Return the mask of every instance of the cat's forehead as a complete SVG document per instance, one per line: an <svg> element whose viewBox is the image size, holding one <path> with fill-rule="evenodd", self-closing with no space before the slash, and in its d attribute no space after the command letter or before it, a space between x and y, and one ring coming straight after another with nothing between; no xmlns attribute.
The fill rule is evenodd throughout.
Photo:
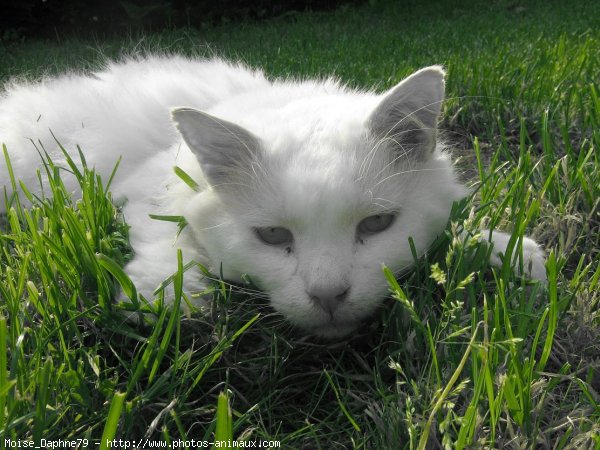
<svg viewBox="0 0 600 450"><path fill-rule="evenodd" d="M371 192L389 189L397 190L409 177L408 167L411 163L391 149L389 144L373 137L363 123L355 123L348 126L316 127L303 134L283 133L276 139L266 143L264 159L271 172L278 175L279 184L291 184L307 191L318 191L327 192L343 198L347 195L356 198L356 194L367 191Z"/></svg>
<svg viewBox="0 0 600 450"><path fill-rule="evenodd" d="M400 168L388 148L373 138L368 127L368 118L372 106L355 100L336 102L328 98L318 102L314 99L290 102L286 106L254 116L245 116L241 123L261 141L261 150L257 156L252 178L255 182L253 192L256 196L252 198L243 193L257 209L250 214L260 216L261 220L304 221L340 223L351 222L368 214L396 208L403 197L403 177L393 175Z"/></svg>
<svg viewBox="0 0 600 450"><path fill-rule="evenodd" d="M357 148L358 144L340 148L333 148L326 146L298 149L294 152L271 159L265 171L270 176L258 193L261 199L259 208L269 220L284 224L304 225L308 228L316 226L325 228L329 226L333 228L348 225L354 226L357 221L371 214L397 209L402 201L402 189L398 189L398 184L382 183L366 168L366 159L360 156L364 149Z"/></svg>
<svg viewBox="0 0 600 450"><path fill-rule="evenodd" d="M211 112L216 116L223 118L246 128L262 139L272 142L284 139L294 139L304 141L316 138L321 139L327 139L334 138L339 139L350 138L365 128L365 124L377 101L377 96L362 94L357 94L349 96L333 92L296 90L280 92L281 95L264 97L259 99L252 97L251 104L252 114L248 114L248 108L241 107L227 108L227 103Z"/></svg>
<svg viewBox="0 0 600 450"><path fill-rule="evenodd" d="M287 223L300 225L305 224L317 224L321 226L339 226L356 221L356 216L360 216L370 209L371 204L367 194L362 185L349 177L334 177L332 171L324 171L320 174L318 170L307 171L294 168L285 175L275 180L278 193L277 202L271 205L272 210L274 215L278 215Z"/></svg>

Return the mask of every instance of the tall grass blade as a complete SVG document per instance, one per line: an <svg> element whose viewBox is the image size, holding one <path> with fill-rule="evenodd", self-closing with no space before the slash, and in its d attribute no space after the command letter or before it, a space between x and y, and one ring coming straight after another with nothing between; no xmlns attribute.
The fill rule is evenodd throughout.
<svg viewBox="0 0 600 450"><path fill-rule="evenodd" d="M115 438L124 401L126 397L126 393L119 392L115 392L113 398L112 398L105 425L102 433L100 445L100 450L108 450L112 448L111 441Z"/></svg>
<svg viewBox="0 0 600 450"><path fill-rule="evenodd" d="M226 392L220 392L218 398L216 416L216 425L214 437L215 442L219 442L219 445L213 445L213 449L223 447L223 442L228 443L225 445L229 445L233 443L233 427L231 410L229 404L229 399Z"/></svg>

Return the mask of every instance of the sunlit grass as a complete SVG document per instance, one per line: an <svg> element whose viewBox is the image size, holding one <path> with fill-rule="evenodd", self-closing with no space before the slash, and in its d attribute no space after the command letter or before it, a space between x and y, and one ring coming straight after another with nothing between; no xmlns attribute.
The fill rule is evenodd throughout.
<svg viewBox="0 0 600 450"><path fill-rule="evenodd" d="M455 142L458 167L473 188L473 196L457 207L445 235L413 271L397 281L390 277L391 297L373 319L346 341L330 343L308 338L294 331L269 309L261 295L247 294L217 280L210 289L215 299L210 310L187 317L162 307L161 292L154 303L126 306L145 311L156 320L141 326L125 321L112 299L118 288L135 299L135 289L120 267L131 257L126 227L110 195L110 180L101 179L79 159L63 169L46 160L44 198L34 198L24 186L19 196L2 196L7 213L0 224L0 445L5 439L87 439L99 442L102 436L159 440L224 438L278 440L284 448L506 448L593 448L600 445L600 264L600 113L599 6L595 3L558 4L496 2L493 6L449 2L429 5L380 3L323 14L298 14L261 24L237 24L199 31L181 30L145 37L139 48L239 57L273 75L336 75L353 86L387 88L418 67L441 62L448 69L448 95L442 125L446 139ZM90 42L66 39L58 44L34 42L0 50L3 74L38 76L42 72L97 64L99 53L116 56L124 46L121 40ZM489 268L485 244L458 236L476 236L481 227L514 231L508 253L519 265L520 239L525 233L536 237L548 250L548 286L543 288L514 275L509 263L500 268ZM177 304L189 300L181 288L187 270L180 261L171 278ZM66 169L75 174L83 194L70 195L61 181ZM14 177L0 183L19 187ZM9 164L10 147L0 162Z"/></svg>

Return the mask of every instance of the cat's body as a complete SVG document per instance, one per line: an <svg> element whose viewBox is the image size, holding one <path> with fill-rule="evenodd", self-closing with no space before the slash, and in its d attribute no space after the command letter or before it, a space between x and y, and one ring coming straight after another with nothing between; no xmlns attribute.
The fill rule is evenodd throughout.
<svg viewBox="0 0 600 450"><path fill-rule="evenodd" d="M136 256L125 268L141 293L150 299L155 288L176 269L176 249L181 247L185 259L200 262L234 282L246 274L269 295L272 305L292 322L318 335L346 334L374 309L389 290L381 269L382 262L397 272L414 262L408 240L410 236L421 254L445 228L452 204L467 193L456 178L450 160L437 142L436 124L444 94L443 72L437 66L421 70L385 94L352 91L333 81L268 81L263 74L217 60L204 61L173 57L154 57L109 65L105 71L86 76L70 75L31 84L10 84L0 100L0 141L7 145L16 176L32 188L36 185L35 167L40 161L32 141L40 141L56 162L64 160L53 137L72 152L79 144L89 164L108 177L120 155L123 159L112 188L115 198L125 197L124 217L131 226L130 239ZM532 277L543 278L543 256L533 241L526 239L523 246L526 258L533 259ZM188 225L176 241L176 225L151 219L148 214L184 216ZM186 275L186 291L199 291L205 286L198 273ZM199 184L196 190L185 184L171 169L180 167ZM0 163L0 185L9 184L5 167Z"/></svg>

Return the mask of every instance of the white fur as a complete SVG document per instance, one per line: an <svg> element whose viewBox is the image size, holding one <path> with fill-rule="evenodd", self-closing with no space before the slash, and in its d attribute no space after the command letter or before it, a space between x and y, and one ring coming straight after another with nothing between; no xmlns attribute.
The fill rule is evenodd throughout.
<svg viewBox="0 0 600 450"><path fill-rule="evenodd" d="M121 154L124 158L112 188L116 197L127 197L124 214L131 227L130 238L136 256L125 268L141 293L149 299L157 286L176 269L176 248L182 248L185 259L201 262L235 282L245 273L270 296L272 306L293 323L319 335L343 335L351 330L378 305L389 289L381 270L382 262L395 271L402 271L413 262L408 240L410 236L421 254L445 228L452 203L465 195L465 190L457 181L448 157L436 142L436 123L444 93L443 71L437 66L421 70L385 94L352 91L333 81L268 81L262 73L218 60L196 60L179 57L153 57L109 64L106 70L89 75L67 75L39 82L8 85L0 101L0 140L7 145L17 177L35 187L34 168L40 161L30 140L40 141L56 162L64 161L50 132L71 152L80 144L88 162L106 177ZM356 225L367 216L395 211L398 217L387 230L359 239ZM312 292L334 285L348 287L347 295L333 314L311 300ZM294 234L291 248L267 245L256 236L255 227L285 227ZM147 214L184 215L189 225L175 242L176 225L150 219ZM172 167L178 165L197 181L201 188L196 192L173 175ZM189 291L200 291L204 285L199 273L187 273L185 287ZM0 185L7 184L4 164L0 166ZM173 117L184 139L178 133L169 115L174 106Z"/></svg>

